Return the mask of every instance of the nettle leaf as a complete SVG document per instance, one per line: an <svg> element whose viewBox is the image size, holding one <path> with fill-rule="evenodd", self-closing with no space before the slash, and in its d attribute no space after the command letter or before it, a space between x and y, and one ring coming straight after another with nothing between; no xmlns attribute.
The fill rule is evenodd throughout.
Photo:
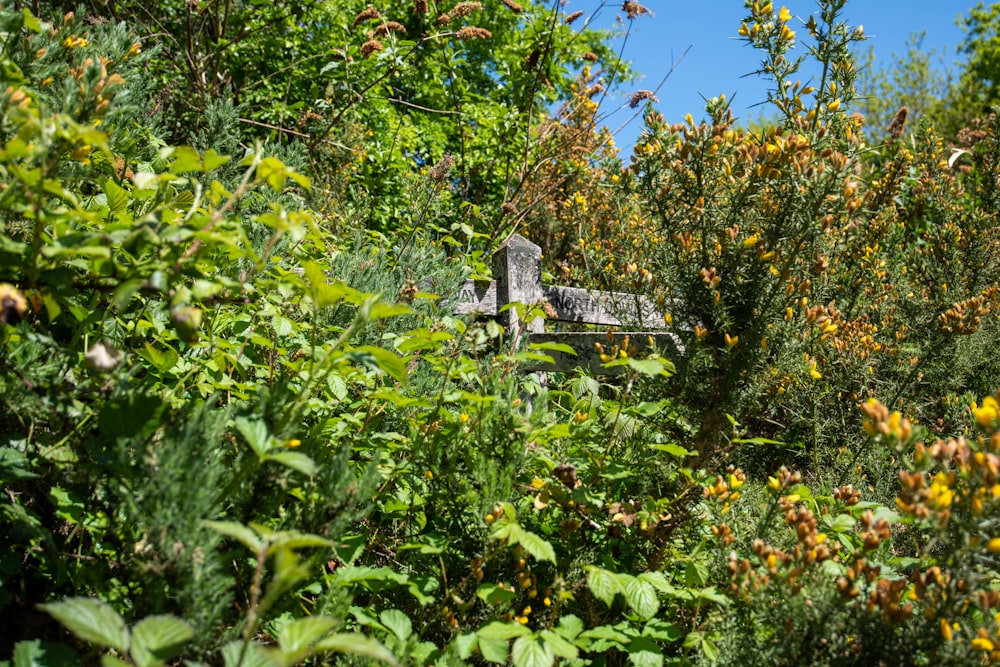
<svg viewBox="0 0 1000 667"><path fill-rule="evenodd" d="M568 659L574 659L578 657L579 652L577 648L569 641L555 632L548 630L542 630L538 635L543 639L545 643L557 656Z"/></svg>
<svg viewBox="0 0 1000 667"><path fill-rule="evenodd" d="M518 543L532 556L537 560L543 561L556 562L555 553L551 543L540 536L524 529L519 537Z"/></svg>
<svg viewBox="0 0 1000 667"><path fill-rule="evenodd" d="M92 598L74 597L57 602L38 605L41 609L52 616L79 638L101 646L114 648L123 653L128 653L130 641L129 632L123 619L111 606L98 599Z"/></svg>
<svg viewBox="0 0 1000 667"><path fill-rule="evenodd" d="M605 603L608 607L612 606L615 596L619 593L624 593L618 576L614 573L595 566L584 566L588 576L588 586L595 597Z"/></svg>
<svg viewBox="0 0 1000 667"><path fill-rule="evenodd" d="M656 592L653 586L637 578L630 577L624 588L624 592L626 600L631 608L638 613L643 620L647 620L655 616L659 609L659 602L657 598Z"/></svg>
<svg viewBox="0 0 1000 667"><path fill-rule="evenodd" d="M132 645L130 654L136 667L156 667L164 664L179 654L194 635L192 627L184 621L172 615L147 616L132 629Z"/></svg>
<svg viewBox="0 0 1000 667"><path fill-rule="evenodd" d="M337 625L337 620L323 616L312 616L293 620L282 627L275 633L285 664L295 664L307 657L313 650L313 646Z"/></svg>
<svg viewBox="0 0 1000 667"><path fill-rule="evenodd" d="M399 665L393 653L382 644L376 640L358 633L338 633L325 637L314 645L315 652L333 652L349 654L379 660L391 665Z"/></svg>
<svg viewBox="0 0 1000 667"><path fill-rule="evenodd" d="M661 667L664 663L664 659L662 651L655 641L648 637L640 637L632 640L627 647L629 662L637 667Z"/></svg>
<svg viewBox="0 0 1000 667"><path fill-rule="evenodd" d="M515 667L550 667L554 664L555 656L550 646L534 636L524 636L519 638L514 642L511 652L512 661Z"/></svg>
<svg viewBox="0 0 1000 667"><path fill-rule="evenodd" d="M271 436L267 425L263 419L244 416L240 416L233 421L236 428L259 457L263 457L271 446Z"/></svg>
<svg viewBox="0 0 1000 667"><path fill-rule="evenodd" d="M224 667L275 667L275 664L259 644L252 642L246 645L241 641L234 641L224 645L221 651L224 662Z"/></svg>
<svg viewBox="0 0 1000 667"><path fill-rule="evenodd" d="M390 609L382 612L379 616L381 622L387 628L401 641L406 641L412 633L412 623L409 617L403 612L397 609Z"/></svg>

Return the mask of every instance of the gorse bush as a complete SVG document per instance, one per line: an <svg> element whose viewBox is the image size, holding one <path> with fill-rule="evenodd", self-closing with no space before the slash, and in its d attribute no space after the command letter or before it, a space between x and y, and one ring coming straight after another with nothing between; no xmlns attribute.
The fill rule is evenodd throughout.
<svg viewBox="0 0 1000 667"><path fill-rule="evenodd" d="M978 664L1000 659L997 617L1000 373L996 363L998 120L970 118L952 146L928 123L907 126L902 114L884 139L852 111L857 75L851 52L863 33L843 22L843 0L825 0L802 22L787 8L750 0L739 34L759 51L777 119L747 130L720 96L709 101L703 120L671 123L647 106L646 128L626 169L599 114L601 98L628 74L574 8L512 2L438 4L419 1L402 6L122 3L93 15L0 8L0 390L0 537L0 610L10 621L0 649L11 665L191 665L398 664L413 665ZM489 253L512 231L524 231L546 248L545 267L557 280L647 293L684 346L667 352L604 351L609 375L529 371L552 348L512 341L496 320L454 315L454 296L467 277L489 278ZM802 46L821 72L817 81L798 82ZM646 7L626 1L622 26L650 18ZM517 305L522 317L545 316L547 303ZM636 91L628 103L638 109L654 92Z"/></svg>

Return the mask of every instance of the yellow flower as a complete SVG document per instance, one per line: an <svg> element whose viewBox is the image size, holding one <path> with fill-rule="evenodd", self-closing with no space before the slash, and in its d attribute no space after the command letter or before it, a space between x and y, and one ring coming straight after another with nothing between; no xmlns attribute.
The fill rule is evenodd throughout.
<svg viewBox="0 0 1000 667"><path fill-rule="evenodd" d="M971 642L974 647L978 649L986 652L990 652L994 650L995 646L992 641L985 637L977 637Z"/></svg>
<svg viewBox="0 0 1000 667"><path fill-rule="evenodd" d="M286 446L289 448L296 448L300 446L301 444L301 440L297 439L291 439L286 442Z"/></svg>
<svg viewBox="0 0 1000 667"><path fill-rule="evenodd" d="M779 21L786 22L791 20L792 16L790 12L786 7L782 6L779 12L779 16L778 17Z"/></svg>
<svg viewBox="0 0 1000 667"><path fill-rule="evenodd" d="M987 551L995 554L1000 552L1000 537L990 539L987 545Z"/></svg>
<svg viewBox="0 0 1000 667"><path fill-rule="evenodd" d="M950 642L952 639L952 629L947 619L942 618L940 621L940 629L942 636L946 642Z"/></svg>
<svg viewBox="0 0 1000 667"><path fill-rule="evenodd" d="M732 349L738 342L738 336L731 336L727 333L724 335L726 347Z"/></svg>
<svg viewBox="0 0 1000 667"><path fill-rule="evenodd" d="M984 429L990 428L997 420L1000 415L1000 406L994 397L989 396L983 399L982 407L977 406L974 401L972 405L972 411L978 425Z"/></svg>

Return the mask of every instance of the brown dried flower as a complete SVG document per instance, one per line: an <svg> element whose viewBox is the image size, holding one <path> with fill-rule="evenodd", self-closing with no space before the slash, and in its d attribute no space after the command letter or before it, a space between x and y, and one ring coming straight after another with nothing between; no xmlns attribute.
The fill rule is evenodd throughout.
<svg viewBox="0 0 1000 667"><path fill-rule="evenodd" d="M384 50L382 43L374 39L370 39L361 45L360 49L362 56L366 58L372 54Z"/></svg>
<svg viewBox="0 0 1000 667"><path fill-rule="evenodd" d="M629 99L629 107L633 109L637 108L639 104L646 100L651 100L654 102L659 102L659 101L652 91L646 90L638 90L631 95Z"/></svg>
<svg viewBox="0 0 1000 667"><path fill-rule="evenodd" d="M468 16L482 8L482 3L477 1L472 2L459 2L450 12L454 18L459 18Z"/></svg>
<svg viewBox="0 0 1000 667"><path fill-rule="evenodd" d="M460 40L481 39L487 39L493 36L489 30L483 28L472 26L465 26L456 32L455 37Z"/></svg>
<svg viewBox="0 0 1000 667"><path fill-rule="evenodd" d="M570 25L582 16L583 16L585 12L581 10L579 10L570 14L566 17L565 22L568 25Z"/></svg>
<svg viewBox="0 0 1000 667"><path fill-rule="evenodd" d="M643 15L648 15L652 16L652 12L648 8L633 0L628 0L622 3L622 9L630 20Z"/></svg>
<svg viewBox="0 0 1000 667"><path fill-rule="evenodd" d="M540 55L540 50L536 47L525 58L523 66L526 72L532 72L537 66Z"/></svg>
<svg viewBox="0 0 1000 667"><path fill-rule="evenodd" d="M589 62L597 62L599 58L595 53L589 51L583 54L582 59Z"/></svg>
<svg viewBox="0 0 1000 667"><path fill-rule="evenodd" d="M517 15L523 12L523 7L519 4L513 0L501 0L501 2Z"/></svg>
<svg viewBox="0 0 1000 667"><path fill-rule="evenodd" d="M381 13L375 7L368 7L357 15L353 21L353 25L356 26L366 21L373 19L381 18Z"/></svg>
<svg viewBox="0 0 1000 667"><path fill-rule="evenodd" d="M430 170L428 176L431 180L438 181L442 180L447 177L455 163L455 159L453 155L445 153L442 157Z"/></svg>
<svg viewBox="0 0 1000 667"><path fill-rule="evenodd" d="M392 32L403 34L407 33L405 26L398 22L394 21L386 21L375 28L374 35L379 36L385 36Z"/></svg>
<svg viewBox="0 0 1000 667"><path fill-rule="evenodd" d="M415 0L415 13L418 15L425 15L428 11L428 5L427 0Z"/></svg>
<svg viewBox="0 0 1000 667"><path fill-rule="evenodd" d="M903 134L909 110L907 106L902 106L897 112L887 129L892 138L898 138Z"/></svg>

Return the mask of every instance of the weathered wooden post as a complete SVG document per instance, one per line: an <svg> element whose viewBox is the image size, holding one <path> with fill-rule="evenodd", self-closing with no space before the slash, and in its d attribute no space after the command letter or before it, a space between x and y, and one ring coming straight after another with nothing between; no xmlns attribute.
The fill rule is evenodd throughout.
<svg viewBox="0 0 1000 667"><path fill-rule="evenodd" d="M518 234L514 234L493 254L493 274L496 286L496 301L497 309L511 303L519 303L531 306L540 303L543 297L541 278L541 251L539 247ZM522 321L513 307L498 315L500 324L504 326L509 336L512 348L517 349L525 333L535 334L544 332L544 321L536 317L526 322Z"/></svg>

